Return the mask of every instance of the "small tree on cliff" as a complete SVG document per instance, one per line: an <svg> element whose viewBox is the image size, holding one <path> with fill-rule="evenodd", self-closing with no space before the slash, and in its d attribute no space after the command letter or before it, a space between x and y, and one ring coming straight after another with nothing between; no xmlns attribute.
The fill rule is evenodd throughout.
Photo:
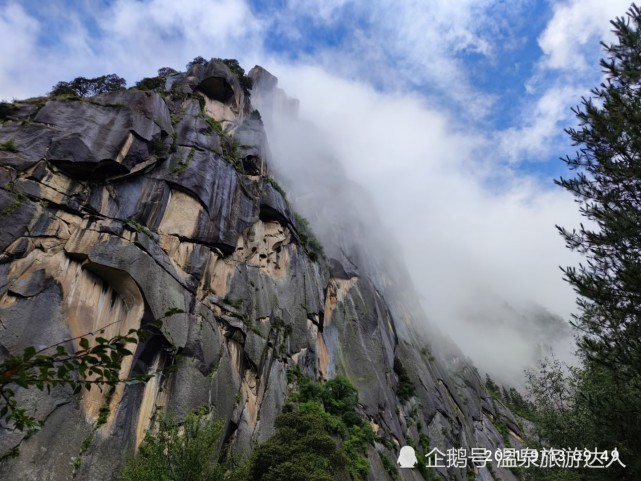
<svg viewBox="0 0 641 481"><path fill-rule="evenodd" d="M111 74L89 79L83 77L78 77L69 82L60 81L51 90L50 95L55 96L74 96L82 98L89 97L109 92L124 90L126 86L126 80L115 74Z"/></svg>

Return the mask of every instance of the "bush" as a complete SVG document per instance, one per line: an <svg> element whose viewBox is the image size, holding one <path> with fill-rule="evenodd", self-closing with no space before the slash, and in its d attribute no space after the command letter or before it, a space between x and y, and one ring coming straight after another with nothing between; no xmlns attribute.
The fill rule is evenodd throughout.
<svg viewBox="0 0 641 481"><path fill-rule="evenodd" d="M288 412L280 415L275 422L276 434L269 440L256 448L252 456L250 467L250 478L254 481L331 481L346 477L346 468L348 460L343 450L339 448L337 442L325 431L323 419L318 414L307 412Z"/></svg>
<svg viewBox="0 0 641 481"><path fill-rule="evenodd" d="M14 140L12 139L11 139L3 143L0 143L0 151L6 151L14 153L17 153L18 151L17 147Z"/></svg>
<svg viewBox="0 0 641 481"><path fill-rule="evenodd" d="M146 77L139 81L135 85L135 89L145 91L159 91L164 90L165 83L165 79L161 77Z"/></svg>
<svg viewBox="0 0 641 481"><path fill-rule="evenodd" d="M174 69L170 67L163 67L159 69L158 69L157 73L158 77L165 78L169 77L169 76L177 74L179 72Z"/></svg>
<svg viewBox="0 0 641 481"><path fill-rule="evenodd" d="M85 98L109 92L124 90L126 86L126 80L114 74L110 74L94 78L89 79L82 77L78 77L70 82L59 82L51 89L50 96L67 96Z"/></svg>
<svg viewBox="0 0 641 481"><path fill-rule="evenodd" d="M189 70L196 65L205 65L207 64L207 60L201 56L196 56L193 60L186 64L186 69Z"/></svg>
<svg viewBox="0 0 641 481"><path fill-rule="evenodd" d="M299 214L295 214L295 218L298 230L298 233L302 246L312 261L318 261L320 257L324 257L324 250L322 245L315 236L312 230L308 220Z"/></svg>
<svg viewBox="0 0 641 481"><path fill-rule="evenodd" d="M253 81L250 77L246 75L244 70L236 59L219 59L235 74L239 81L242 88L244 89L245 93L252 89L253 85Z"/></svg>
<svg viewBox="0 0 641 481"><path fill-rule="evenodd" d="M267 177L267 180L270 184L276 191L280 193L284 200L287 201L287 195L283 188L281 187L273 177Z"/></svg>
<svg viewBox="0 0 641 481"><path fill-rule="evenodd" d="M257 110L252 110L250 117L253 119L260 121L262 124L262 118L260 112Z"/></svg>
<svg viewBox="0 0 641 481"><path fill-rule="evenodd" d="M175 422L170 418L161 420L158 433L147 435L136 457L130 459L121 475L121 481L222 481L228 479L240 479L241 467L237 467L231 472L226 472L225 466L217 462L216 448L221 432L221 424L210 419L201 411L188 415L182 425Z"/></svg>
<svg viewBox="0 0 641 481"><path fill-rule="evenodd" d="M399 380L398 382L397 393L399 397L402 401L406 401L415 395L415 388L406 370L401 362L399 358L394 358L394 371L397 375Z"/></svg>
<svg viewBox="0 0 641 481"><path fill-rule="evenodd" d="M333 442L337 451L333 455L339 458L333 466L326 469L321 463L321 470L312 474L317 478L299 478L326 480L346 479L347 472L353 481L365 479L368 471L367 454L368 447L374 440L374 434L369 423L357 412L358 402L358 392L347 378L339 376L323 384L319 384L303 376L300 370L288 372L288 377L292 382L296 379L298 386L298 393L294 395L292 400L298 403L289 405L288 419L298 419L297 416L303 417L315 434L322 437L326 436ZM299 452L295 449L284 453L295 460ZM325 454L315 451L315 446L308 446L308 451L315 456ZM283 473L283 477L263 478L272 481L289 479ZM267 442L284 442L278 435ZM253 462L252 469L260 469ZM344 464L339 460L345 458ZM273 472L281 472L279 468ZM261 456L266 453L261 450Z"/></svg>

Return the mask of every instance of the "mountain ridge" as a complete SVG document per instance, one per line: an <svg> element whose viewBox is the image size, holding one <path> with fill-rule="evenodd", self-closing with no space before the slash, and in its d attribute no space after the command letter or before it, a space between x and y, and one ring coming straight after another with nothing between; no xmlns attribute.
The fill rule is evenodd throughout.
<svg viewBox="0 0 641 481"><path fill-rule="evenodd" d="M354 192L346 178L335 183L336 203L320 205L311 187L288 201L273 178L273 161L264 124L290 118L294 136L314 126L297 120L298 103L277 87L277 78L258 66L248 73L253 82L251 99L239 76L225 62L214 59L191 65L187 72L170 74L158 91L125 90L86 99L45 98L3 107L0 142L13 142L17 152L0 151L0 211L4 228L0 236L0 353L14 354L28 345L45 345L84 334L119 321L113 332L136 328L176 308L182 311L165 320L159 335L141 344L122 372L147 372L167 366L173 369L141 386L119 386L110 396L93 390L78 397L61 387L50 395L21 391L17 395L46 420L41 431L30 436L6 429L0 430L0 473L11 479L117 479L119 469L161 413L172 412L179 421L196 408L207 405L224 423L224 443L242 458L274 434L274 423L289 394L288 371L296 367L316 381L345 375L359 391L359 409L369 421L378 439L368 447L369 480L391 479L380 457L396 458L402 445L418 445L423 434L431 447L496 448L521 444L523 421L486 392L476 369L452 343L431 328L430 340L416 325L426 320L405 269L388 241L368 246L359 241L377 222L361 222L368 200L348 201ZM472 468L474 480L517 480L508 468ZM322 169L333 165L321 150L320 158L303 159L315 183L324 188ZM309 217L327 255L317 252L293 205ZM467 468L438 468L442 479L469 480ZM399 393L401 369L414 387L414 395L404 400ZM423 479L418 470L401 469L395 474L403 479ZM101 425L97 421L105 406L109 414ZM504 436L498 424L508 426Z"/></svg>

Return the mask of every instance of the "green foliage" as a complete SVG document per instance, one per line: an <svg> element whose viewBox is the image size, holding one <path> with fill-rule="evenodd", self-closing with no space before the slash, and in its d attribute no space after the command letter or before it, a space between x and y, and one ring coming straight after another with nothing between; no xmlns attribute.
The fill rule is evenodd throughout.
<svg viewBox="0 0 641 481"><path fill-rule="evenodd" d="M189 70L195 66L198 65L205 65L207 64L207 60L201 56L196 56L193 60L186 64L186 69Z"/></svg>
<svg viewBox="0 0 641 481"><path fill-rule="evenodd" d="M309 223L309 221L302 216L296 213L295 218L297 226L298 235L301 242L301 245L312 261L317 261L322 257L324 257L324 251L323 247L314 234Z"/></svg>
<svg viewBox="0 0 641 481"><path fill-rule="evenodd" d="M195 149L193 146L184 160L180 161L174 169L173 168L171 174L181 175L185 172L191 160L195 153Z"/></svg>
<svg viewBox="0 0 641 481"><path fill-rule="evenodd" d="M136 83L134 88L138 90L145 91L160 91L164 90L165 82L165 78L159 77L146 77Z"/></svg>
<svg viewBox="0 0 641 481"><path fill-rule="evenodd" d="M613 368L613 374L621 369L620 376L639 376L641 372L641 213L641 170L638 165L641 154L641 39L641 11L633 4L626 18L618 18L612 22L618 43L604 46L607 57L600 62L607 79L601 86L592 90L592 97L582 99L582 105L573 110L579 122L579 129L566 129L574 144L581 147L575 155L564 159L570 169L578 172L576 176L568 179L560 178L557 183L572 193L579 204L582 215L591 221L576 230L559 229L569 248L578 251L586 256L588 263L577 268L569 267L564 269L565 279L572 285L579 296L577 303L580 310L573 323L581 330L580 347L586 358Z"/></svg>
<svg viewBox="0 0 641 481"><path fill-rule="evenodd" d="M406 401L415 395L415 388L406 370L401 362L399 358L394 358L394 371L397 375L399 380L397 387L397 393L401 401Z"/></svg>
<svg viewBox="0 0 641 481"><path fill-rule="evenodd" d="M157 70L157 76L165 79L170 76L178 73L178 71L170 67L163 67Z"/></svg>
<svg viewBox="0 0 641 481"><path fill-rule="evenodd" d="M284 200L287 201L287 196L285 191L284 190L277 182L274 178L270 176L271 177L267 177L267 180L270 184L276 191L280 193Z"/></svg>
<svg viewBox="0 0 641 481"><path fill-rule="evenodd" d="M511 387L509 389L504 386L500 387L494 382L488 374L486 374L486 379L485 386L488 393L493 398L502 403L514 413L524 418L532 420L533 416L533 405L524 398L515 388Z"/></svg>
<svg viewBox="0 0 641 481"><path fill-rule="evenodd" d="M218 58L218 60L225 64L238 79L241 86L246 93L249 93L253 85L252 79L246 75L244 70L236 59L222 59ZM186 65L188 71L198 64L203 66L207 64L207 60L199 55Z"/></svg>
<svg viewBox="0 0 641 481"><path fill-rule="evenodd" d="M15 195L16 197L13 203L5 207L0 213L0 218L8 215L17 210L27 198L22 192L18 191L14 183L15 182L10 182L5 185L1 188Z"/></svg>
<svg viewBox="0 0 641 481"><path fill-rule="evenodd" d="M177 132L174 129L174 131L172 134L172 142L169 149L169 153L173 153L177 152L178 148Z"/></svg>
<svg viewBox="0 0 641 481"><path fill-rule="evenodd" d="M9 140L2 143L0 143L0 151L6 151L14 153L17 153L18 151L17 147L15 143L14 139L9 139Z"/></svg>
<svg viewBox="0 0 641 481"><path fill-rule="evenodd" d="M398 477L398 470L396 464L385 455L379 452L379 456L383 465L384 469L392 480L396 480Z"/></svg>
<svg viewBox="0 0 641 481"><path fill-rule="evenodd" d="M641 203L641 10L636 5L632 5L625 16L612 20L615 43L603 45L606 57L599 62L606 79L573 109L579 125L566 131L578 149L575 155L562 159L575 174L571 177L558 179L556 183L574 195L583 216L589 220L577 229L558 228L568 247L584 255L587 261L580 266L563 268L565 280L571 284L578 296L578 312L573 321L579 334L579 354L583 366L565 372L555 364L545 366L530 379L530 389L536 401L537 425L542 442L559 446L588 446L611 450L615 445L628 468L624 469L612 468L595 473L581 473L581 479L616 480L641 480L641 370Z"/></svg>
<svg viewBox="0 0 641 481"><path fill-rule="evenodd" d="M152 235L152 232L157 233L157 229L155 227L149 228L136 220L132 218L133 219L128 219L123 223L124 227L136 232L140 233L144 233L148 235Z"/></svg>
<svg viewBox="0 0 641 481"><path fill-rule="evenodd" d="M56 386L68 385L77 393L83 388L91 389L92 385L113 385L125 381L119 378L122 359L132 354L127 346L137 343L141 332L132 329L125 335L120 335L107 339L100 337L104 330L98 331L93 347L87 337L82 337L64 341L48 348L38 351L33 346L27 347L21 355L8 357L0 365L0 421L19 430L37 428L39 423L18 405L12 385L27 388L35 387L48 392ZM63 345L77 339L80 350L70 351ZM141 381L147 380L147 376L135 378ZM53 350L53 354L46 353Z"/></svg>
<svg viewBox="0 0 641 481"><path fill-rule="evenodd" d="M253 82L251 78L245 74L244 70L236 59L219 59L235 74L238 79L243 90L247 93L251 90L253 86Z"/></svg>
<svg viewBox="0 0 641 481"><path fill-rule="evenodd" d="M637 388L614 377L609 368L593 363L587 363L580 367L565 367L557 360L545 359L537 370L528 372L528 391L534 402L534 419L536 430L536 443L541 446L590 448L610 451L616 447L626 468L622 468L616 463L606 470L583 469L577 471L578 478L569 478L559 469L545 470L540 480L579 479L583 481L637 480L641 463L637 455L640 442L638 438L631 437L641 429L641 419L634 414L635 405L630 405L629 400L638 393ZM597 409L598 403L605 401L610 404Z"/></svg>
<svg viewBox="0 0 641 481"><path fill-rule="evenodd" d="M205 121L208 125L210 129L210 133L212 132L216 132L220 134L224 133L222 126L219 122L210 116L205 114L204 119Z"/></svg>
<svg viewBox="0 0 641 481"><path fill-rule="evenodd" d="M275 422L276 434L269 440L256 448L252 456L250 466L250 478L255 481L330 481L343 478L348 460L333 438L325 432L322 419L311 413L299 412L288 412L280 415Z"/></svg>
<svg viewBox="0 0 641 481"><path fill-rule="evenodd" d="M162 135L158 135L153 138L150 144L150 153L157 158L161 159L165 159L168 155L170 150L170 146L165 143L165 139Z"/></svg>
<svg viewBox="0 0 641 481"><path fill-rule="evenodd" d="M227 304L231 305L233 307L238 309L238 308L242 307L243 301L241 298L235 298L228 295L226 295L223 299L223 301Z"/></svg>
<svg viewBox="0 0 641 481"><path fill-rule="evenodd" d="M178 73L175 69L168 67L165 67L158 69L156 77L148 77L144 78L136 83L134 88L144 91L151 91L162 92L164 91L167 77Z"/></svg>
<svg viewBox="0 0 641 481"><path fill-rule="evenodd" d="M115 385L111 385L103 403L99 410L99 414L96 423L96 428L100 427L106 423L110 414L110 405L114 395L115 391Z"/></svg>
<svg viewBox="0 0 641 481"><path fill-rule="evenodd" d="M260 112L257 110L252 110L250 118L260 121L262 124L262 118Z"/></svg>
<svg viewBox="0 0 641 481"><path fill-rule="evenodd" d="M126 80L114 74L111 74L89 79L82 77L78 77L69 82L59 82L51 89L50 96L58 96L81 97L79 98L89 97L109 92L124 90L126 86Z"/></svg>
<svg viewBox="0 0 641 481"><path fill-rule="evenodd" d="M490 374L486 374L486 380L485 385L486 389L489 393L495 397L499 397L500 390L498 386L492 379L489 375Z"/></svg>
<svg viewBox="0 0 641 481"><path fill-rule="evenodd" d="M369 468L366 459L368 447L374 440L374 435L369 424L357 412L358 393L346 378L338 377L323 384L319 384L303 376L299 369L288 372L288 380L298 383L298 391L291 399L297 403L289 406L289 412L283 414L277 419L277 434L266 443L258 447L252 459L251 472L256 478L274 481L297 479L303 480L310 479L326 480L347 479L347 473L354 480L365 479ZM294 470L291 478L288 470L299 463L307 468L303 471ZM257 473L268 472L272 473L263 478ZM289 428L298 429L295 437ZM305 436L300 435L300 429L305 430Z"/></svg>
<svg viewBox="0 0 641 481"><path fill-rule="evenodd" d="M339 376L328 381L322 385L321 397L325 410L329 413L335 416L339 416L344 419L345 424L349 426L353 425L353 418L349 419L351 414L355 413L358 403L358 393L351 383L344 377Z"/></svg>
<svg viewBox="0 0 641 481"><path fill-rule="evenodd" d="M237 467L230 471L223 465L217 461L216 447L220 437L222 425L206 415L202 410L188 415L182 425L169 418L162 419L157 434L147 434L136 456L130 459L121 474L121 481L218 481L247 479L241 476L242 467Z"/></svg>
<svg viewBox="0 0 641 481"><path fill-rule="evenodd" d="M145 382L155 374L136 375L125 379L120 378L120 370L123 359L133 353L128 349L146 336L148 327L158 328L162 319L183 311L171 309L162 318L139 329L131 329L124 335L117 335L110 338L101 337L107 326L95 332L63 341L39 350L32 346L25 348L22 354L7 356L0 364L0 426L21 431L38 429L40 424L27 410L19 405L16 399L15 386L27 389L35 388L49 392L54 388L60 386L69 386L75 394L84 389L89 390L93 387L114 386L121 383L131 384Z"/></svg>
<svg viewBox="0 0 641 481"><path fill-rule="evenodd" d="M230 163L234 167L236 171L242 174L245 173L242 161L240 157L239 149L239 145L236 140L225 137L225 141L222 143L223 151L223 159Z"/></svg>

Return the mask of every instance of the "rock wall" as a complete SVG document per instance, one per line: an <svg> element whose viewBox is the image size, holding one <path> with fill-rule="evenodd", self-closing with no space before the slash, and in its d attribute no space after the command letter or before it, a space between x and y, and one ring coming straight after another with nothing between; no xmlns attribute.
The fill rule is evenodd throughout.
<svg viewBox="0 0 641 481"><path fill-rule="evenodd" d="M62 387L47 395L36 390L18 391L19 400L45 422L41 431L31 435L0 428L0 476L16 480L114 480L159 413L172 412L179 419L200 405L210 406L225 423L225 440L240 457L274 433L273 423L288 397L287 370L298 365L306 375L321 380L343 373L358 387L360 407L375 429L378 441L370 448L370 480L390 480L379 454L395 460L401 445L416 444L421 434L428 436L431 447L497 447L506 442L492 423L496 419L509 426L512 445L518 444L521 426L511 413L483 391L477 371L441 336L427 339L414 327L421 315L401 262L384 246L358 250L358 232L341 227L359 228L357 211L334 212L337 231L321 233L328 255L315 261L306 250L293 210L270 179L271 158L263 123L252 115L252 103L234 74L221 62L214 60L168 78L164 92L123 91L85 99L34 99L0 106L0 144L13 139L17 152L0 150L0 356L19 353L29 344L40 348L104 328L110 336L162 317L171 309L183 311L166 318L159 333L139 345L122 368L122 376L168 369L144 385L123 385L112 391L93 390L76 396ZM276 78L259 68L253 70L255 103L265 109L282 108L295 115L299 106L276 87ZM470 470L452 468L439 473L446 479L516 479L509 470ZM417 391L408 401L399 400L396 364L404 365ZM401 479L422 479L417 470L400 470ZM348 184L344 184L336 203L348 195Z"/></svg>

